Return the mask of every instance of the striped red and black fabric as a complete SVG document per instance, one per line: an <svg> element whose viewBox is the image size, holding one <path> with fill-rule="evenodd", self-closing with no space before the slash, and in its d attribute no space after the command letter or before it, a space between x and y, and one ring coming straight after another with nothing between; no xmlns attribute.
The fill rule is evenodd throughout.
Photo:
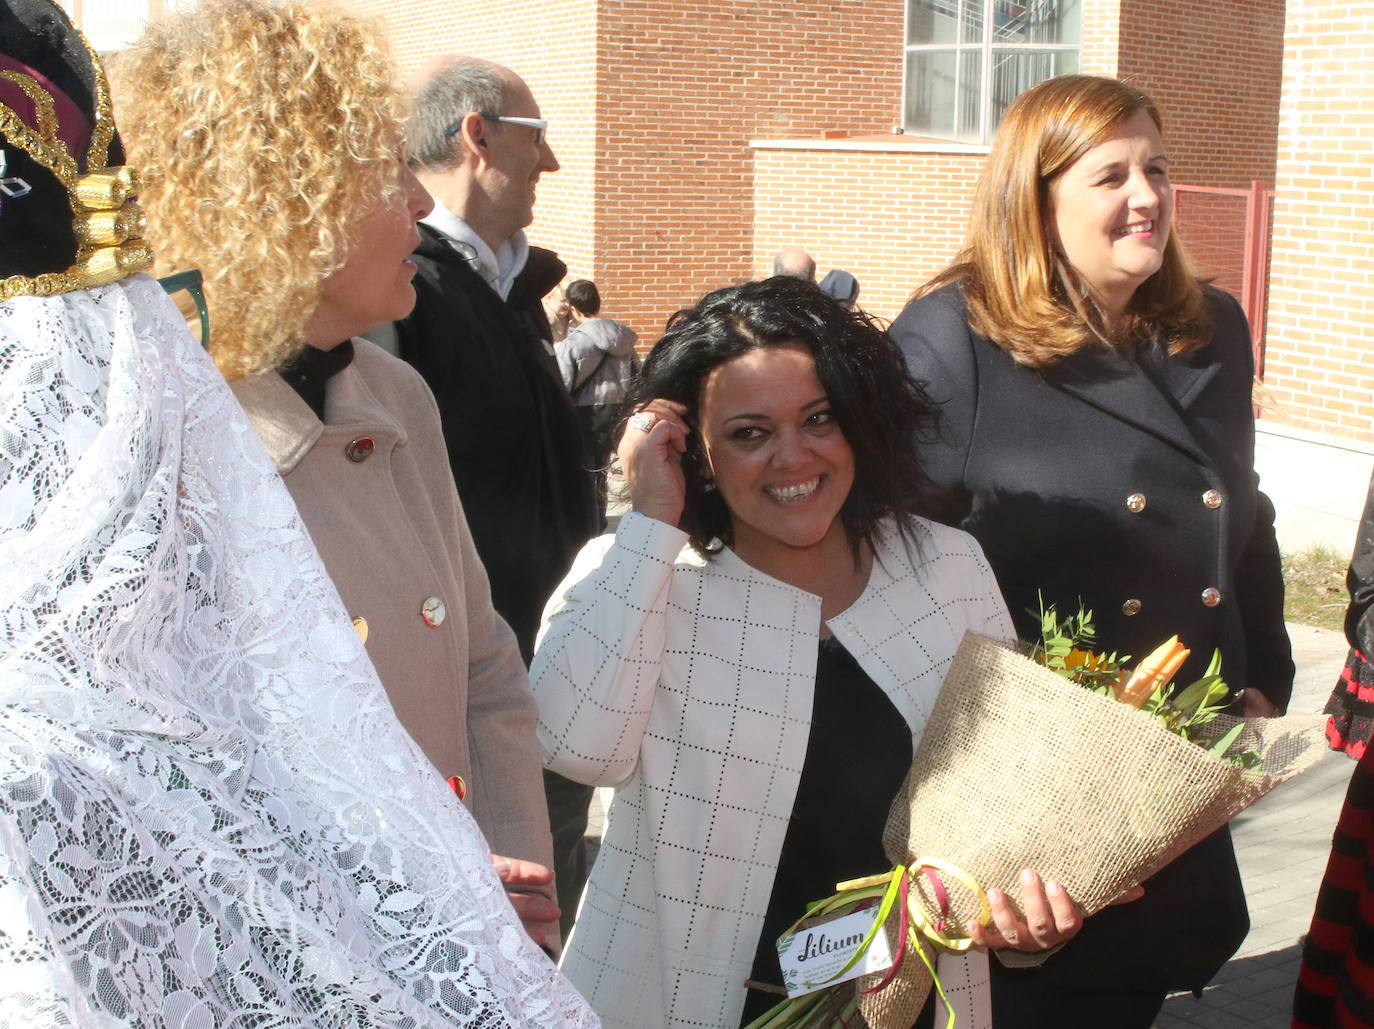
<svg viewBox="0 0 1374 1029"><path fill-rule="evenodd" d="M1292 1029L1348 1029L1352 1027L1374 1027L1374 749L1367 750L1355 768L1333 839L1332 850L1306 941L1295 994Z"/></svg>
<svg viewBox="0 0 1374 1029"><path fill-rule="evenodd" d="M1345 666L1324 710L1330 716L1326 730L1331 749L1342 750L1357 760L1363 756L1374 726L1374 670L1358 649L1351 648Z"/></svg>

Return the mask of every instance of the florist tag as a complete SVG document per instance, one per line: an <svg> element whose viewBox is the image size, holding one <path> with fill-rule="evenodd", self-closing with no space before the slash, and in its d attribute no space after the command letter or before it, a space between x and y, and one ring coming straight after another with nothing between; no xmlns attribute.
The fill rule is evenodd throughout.
<svg viewBox="0 0 1374 1029"><path fill-rule="evenodd" d="M820 989L890 968L893 962L886 932L876 932L866 951L854 961L880 912L878 906L800 929L796 933L782 935L777 942L783 984L789 997L801 996Z"/></svg>

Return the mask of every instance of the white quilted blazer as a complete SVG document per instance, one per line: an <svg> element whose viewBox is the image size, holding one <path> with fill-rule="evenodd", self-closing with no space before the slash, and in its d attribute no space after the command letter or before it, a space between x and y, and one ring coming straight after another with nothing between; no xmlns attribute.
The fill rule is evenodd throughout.
<svg viewBox="0 0 1374 1029"><path fill-rule="evenodd" d="M531 672L546 766L582 783L617 787L604 838L561 967L609 1028L736 1027L808 743L820 620L820 598L756 571L728 549L705 560L687 547L685 533L642 515L628 514L615 534L589 542L549 605ZM960 530L920 521L912 556L892 527L881 534L868 587L856 603L826 624L901 712L916 744L960 639L969 630L1011 641L1014 632L996 583L977 542Z"/></svg>

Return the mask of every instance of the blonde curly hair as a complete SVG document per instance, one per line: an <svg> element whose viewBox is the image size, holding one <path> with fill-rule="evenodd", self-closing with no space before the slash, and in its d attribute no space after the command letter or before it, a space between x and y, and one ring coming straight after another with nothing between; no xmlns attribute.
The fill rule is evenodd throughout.
<svg viewBox="0 0 1374 1029"><path fill-rule="evenodd" d="M223 374L230 380L284 364L304 346L306 323L319 305L321 282L344 265L357 223L397 190L404 110L388 52L372 24L321 5L294 0L275 6L261 0L219 0L190 15L170 15L150 25L138 43L111 62L117 112L130 161L143 175L142 199L160 274L200 267L212 316L211 353Z"/></svg>

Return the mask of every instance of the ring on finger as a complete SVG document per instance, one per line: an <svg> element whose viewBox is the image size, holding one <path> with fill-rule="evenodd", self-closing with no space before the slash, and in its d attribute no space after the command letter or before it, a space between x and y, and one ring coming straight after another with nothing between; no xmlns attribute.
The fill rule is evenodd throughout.
<svg viewBox="0 0 1374 1029"><path fill-rule="evenodd" d="M629 420L629 424L636 429L647 433L651 430L656 422L655 415L645 411L640 411L631 416Z"/></svg>

